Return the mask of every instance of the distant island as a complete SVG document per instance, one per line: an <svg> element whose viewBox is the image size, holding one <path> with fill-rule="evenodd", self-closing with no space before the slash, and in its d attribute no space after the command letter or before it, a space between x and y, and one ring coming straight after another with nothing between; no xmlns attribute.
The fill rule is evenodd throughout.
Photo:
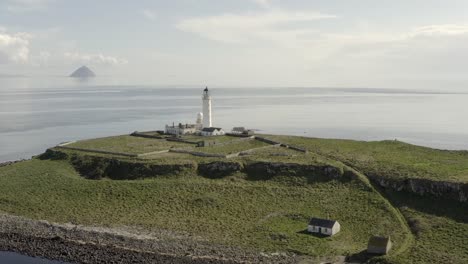
<svg viewBox="0 0 468 264"><path fill-rule="evenodd" d="M90 69L86 66L82 66L73 72L69 77L76 78L92 78L96 76L96 74Z"/></svg>

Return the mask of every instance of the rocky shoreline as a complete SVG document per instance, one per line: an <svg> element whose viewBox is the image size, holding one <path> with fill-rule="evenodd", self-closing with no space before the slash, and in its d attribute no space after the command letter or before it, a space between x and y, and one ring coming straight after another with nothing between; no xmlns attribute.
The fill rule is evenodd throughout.
<svg viewBox="0 0 468 264"><path fill-rule="evenodd" d="M20 253L26 255L39 257L73 263L220 263L226 264L237 263L297 263L301 258L295 255L282 253L267 254L221 245L212 244L200 238L163 230L155 231L127 227L115 228L94 227L71 224L60 224L34 220L6 214L0 214L0 251L8 251Z"/></svg>
<svg viewBox="0 0 468 264"><path fill-rule="evenodd" d="M27 161L27 159L20 159L22 160L8 161L4 162L0 162L0 167L8 166L11 165L21 162Z"/></svg>

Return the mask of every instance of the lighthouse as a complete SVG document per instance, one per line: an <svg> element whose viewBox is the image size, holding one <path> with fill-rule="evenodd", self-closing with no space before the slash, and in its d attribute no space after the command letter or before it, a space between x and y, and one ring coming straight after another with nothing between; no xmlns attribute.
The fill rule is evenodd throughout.
<svg viewBox="0 0 468 264"><path fill-rule="evenodd" d="M208 88L209 87L206 87L203 92L202 100L203 102L203 127L206 128L212 127L212 123L211 98Z"/></svg>

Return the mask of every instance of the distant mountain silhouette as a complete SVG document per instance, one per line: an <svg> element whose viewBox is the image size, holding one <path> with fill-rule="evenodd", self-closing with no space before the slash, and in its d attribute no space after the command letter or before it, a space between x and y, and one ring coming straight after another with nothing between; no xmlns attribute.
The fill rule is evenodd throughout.
<svg viewBox="0 0 468 264"><path fill-rule="evenodd" d="M70 77L77 78L89 78L94 77L96 76L94 72L87 67L85 66L83 66L73 72L70 76Z"/></svg>

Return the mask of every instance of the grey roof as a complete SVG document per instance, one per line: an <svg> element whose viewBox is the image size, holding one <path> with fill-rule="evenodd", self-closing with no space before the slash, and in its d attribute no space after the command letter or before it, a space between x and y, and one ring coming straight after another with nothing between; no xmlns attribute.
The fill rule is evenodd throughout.
<svg viewBox="0 0 468 264"><path fill-rule="evenodd" d="M369 239L368 246L379 247L386 248L388 244L390 241L390 237L373 236Z"/></svg>
<svg viewBox="0 0 468 264"><path fill-rule="evenodd" d="M222 128L210 127L206 127L208 128L203 128L202 131L205 132L214 132L216 130L220 131L221 129L222 131Z"/></svg>
<svg viewBox="0 0 468 264"><path fill-rule="evenodd" d="M309 222L309 225L324 227L329 228L333 228L333 227L337 221L335 220L324 219L318 218L311 218Z"/></svg>

